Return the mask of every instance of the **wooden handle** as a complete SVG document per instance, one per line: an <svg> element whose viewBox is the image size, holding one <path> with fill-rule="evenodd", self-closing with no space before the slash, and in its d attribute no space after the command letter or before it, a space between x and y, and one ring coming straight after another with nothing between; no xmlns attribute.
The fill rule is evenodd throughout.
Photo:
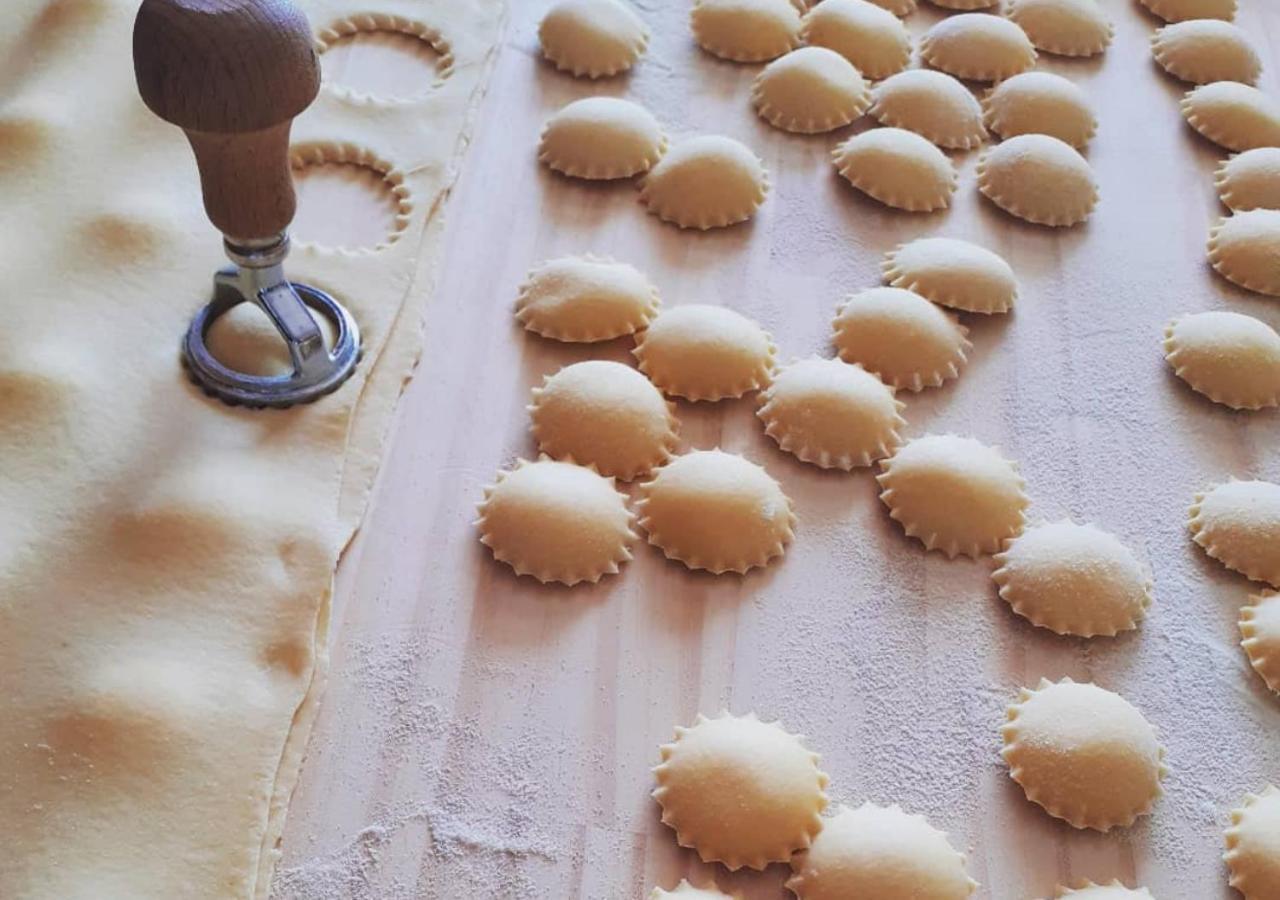
<svg viewBox="0 0 1280 900"><path fill-rule="evenodd" d="M135 21L133 47L136 78L143 101L159 117L184 129L192 146L200 173L205 209L211 221L223 234L239 239L266 240L285 231L297 207L289 165L289 134L293 119L310 105L319 90L320 71L309 22L290 0L144 0Z"/></svg>

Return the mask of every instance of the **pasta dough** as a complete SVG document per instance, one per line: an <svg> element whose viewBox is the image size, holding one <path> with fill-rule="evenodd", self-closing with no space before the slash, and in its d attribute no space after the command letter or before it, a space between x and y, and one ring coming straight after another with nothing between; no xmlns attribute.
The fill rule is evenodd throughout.
<svg viewBox="0 0 1280 900"><path fill-rule="evenodd" d="M1242 608L1238 625L1242 638L1242 645L1253 668L1272 691L1280 694L1280 592L1266 591L1250 598L1253 603Z"/></svg>
<svg viewBox="0 0 1280 900"><path fill-rule="evenodd" d="M1223 218L1211 229L1208 244L1208 255L1213 268L1226 279L1249 290L1274 296L1280 296L1280 266L1275 265L1280 250L1280 210L1258 209L1239 213Z"/></svg>
<svg viewBox="0 0 1280 900"><path fill-rule="evenodd" d="M1016 702L1007 709L1008 721L1001 729L1004 745L1001 754L1009 766L1011 778L1022 787L1028 799L1054 817L1065 820L1075 828L1107 831L1114 827L1131 825L1141 815L1148 814L1161 793L1161 782L1166 773L1162 749L1150 724L1134 706L1117 694L1088 683L1076 683L1068 678L1056 683L1042 678L1036 690L1022 689Z"/></svg>
<svg viewBox="0 0 1280 900"><path fill-rule="evenodd" d="M1235 409L1258 409L1280 405L1280 335L1262 320L1234 312L1214 311L1183 316L1173 320L1166 329L1164 345L1167 360L1176 374L1195 390L1214 401Z"/></svg>
<svg viewBox="0 0 1280 900"><path fill-rule="evenodd" d="M1182 114L1189 125L1207 139L1229 150L1242 151L1265 146L1280 146L1280 103L1252 86L1230 81L1221 81L1200 86L1187 93L1181 102Z"/></svg>
<svg viewBox="0 0 1280 900"><path fill-rule="evenodd" d="M658 786L652 794L662 808L662 822L676 831L679 845L695 849L704 862L720 862L730 869L762 869L771 862L786 862L794 851L808 847L822 826L821 811L826 807L828 778L818 767L819 757L805 748L800 737L786 732L778 722L762 723L753 713L739 718L725 713L713 720L700 714L690 728L677 727L675 740L661 747L661 762L654 770Z"/></svg>
<svg viewBox="0 0 1280 900"><path fill-rule="evenodd" d="M1089 881L1085 882L1074 888L1059 887L1055 895L1056 900L1124 900L1155 900L1146 888L1129 889L1116 879L1107 884L1102 885Z"/></svg>
<svg viewBox="0 0 1280 900"><path fill-rule="evenodd" d="M998 5L999 0L929 0L933 5L940 8L950 10L969 10L988 9Z"/></svg>
<svg viewBox="0 0 1280 900"><path fill-rule="evenodd" d="M1219 19L1229 21L1235 18L1236 0L1139 0L1140 3L1154 14L1168 22L1177 22L1192 19Z"/></svg>
<svg viewBox="0 0 1280 900"><path fill-rule="evenodd" d="M811 358L782 367L775 376L772 384L762 392L758 416L765 425L765 431L785 451L804 461L826 468L850 469L865 466L892 453L901 442L899 431L906 424L901 415L903 404L894 398L893 391L878 378L860 367L835 360Z"/></svg>
<svg viewBox="0 0 1280 900"><path fill-rule="evenodd" d="M1189 514L1189 527L1194 541L1202 547L1207 555L1252 580L1266 583L1280 589L1280 486L1266 481L1230 480L1196 496Z"/></svg>
<svg viewBox="0 0 1280 900"><path fill-rule="evenodd" d="M570 103L549 118L542 132L538 158L552 169L569 176L595 180L626 178L649 170L667 148L667 139L658 122L647 109L630 101L609 97L589 97Z"/></svg>
<svg viewBox="0 0 1280 900"><path fill-rule="evenodd" d="M549 9L539 25L539 37L542 53L557 69L579 76L594 78L609 77L630 69L646 51L650 31L631 7L621 0L562 0Z"/></svg>
<svg viewBox="0 0 1280 900"><path fill-rule="evenodd" d="M1225 832L1227 850L1224 856L1230 875L1229 884L1247 900L1269 900L1280 893L1280 790L1270 784L1258 794L1246 795L1243 805L1231 812L1231 824Z"/></svg>
<svg viewBox="0 0 1280 900"><path fill-rule="evenodd" d="M1036 224L1058 227L1074 225L1088 218L1098 200L1096 180L1088 162L1068 144L1056 138L1040 134L1025 134L1007 139L986 151L979 160L977 170L979 190L998 207L1017 217Z"/></svg>
<svg viewBox="0 0 1280 900"><path fill-rule="evenodd" d="M775 364L776 349L770 336L754 322L731 309L707 305L691 304L664 311L638 338L634 352L641 370L666 394L694 401L737 397L769 384Z"/></svg>
<svg viewBox="0 0 1280 900"><path fill-rule="evenodd" d="M804 15L803 38L809 45L828 48L842 55L866 77L874 80L884 78L904 69L909 62L911 50L910 36L904 24L892 13L867 0L824 0Z"/></svg>
<svg viewBox="0 0 1280 900"><path fill-rule="evenodd" d="M791 52L768 65L753 82L752 101L761 117L782 130L803 133L816 133L828 131L847 125L863 114L871 103L870 90L858 70L837 52L820 47L804 47Z"/></svg>
<svg viewBox="0 0 1280 900"><path fill-rule="evenodd" d="M738 62L759 62L776 58L795 48L800 42L801 21L799 13L789 0L695 0L691 16L691 26L695 40L705 50L720 58Z"/></svg>
<svg viewBox="0 0 1280 900"><path fill-rule="evenodd" d="M1258 209L1280 210L1280 147L1262 147L1246 151L1224 160L1215 173L1215 184L1224 205L1236 212Z"/></svg>
<svg viewBox="0 0 1280 900"><path fill-rule="evenodd" d="M1013 22L993 15L978 13L963 13L942 20L928 30L920 42L921 58L931 66L961 79L976 81L999 81L1030 69L1037 60L1036 51L1026 33Z"/></svg>
<svg viewBox="0 0 1280 900"><path fill-rule="evenodd" d="M836 147L832 155L836 170L857 189L888 206L914 212L926 212L947 207L958 182L956 170L944 153L926 139L910 131L898 128L877 128L851 137Z"/></svg>
<svg viewBox="0 0 1280 900"><path fill-rule="evenodd" d="M762 161L748 148L739 142L723 136L701 136L682 141L665 154L646 176L641 187L641 201L659 218L683 228L707 229L735 224L749 219L763 202L768 190L768 176Z"/></svg>
<svg viewBox="0 0 1280 900"><path fill-rule="evenodd" d="M1047 134L1081 150L1096 133L1097 121L1086 95L1074 82L1060 76L1045 72L1025 72L1001 82L992 89L983 100L984 122L990 130L1005 138L1031 133Z"/></svg>
<svg viewBox="0 0 1280 900"><path fill-rule="evenodd" d="M672 407L643 375L629 367L615 362L592 360L570 365L547 377L540 388L534 388L530 410L533 435L541 451L549 456L595 467L601 474L629 481L668 461L677 444L677 424Z"/></svg>
<svg viewBox="0 0 1280 900"><path fill-rule="evenodd" d="M944 311L916 293L896 287L871 288L853 295L838 307L834 323L834 341L840 358L846 362L859 364L892 387L919 391L958 377L972 346L966 337L967 329Z"/></svg>
<svg viewBox="0 0 1280 900"><path fill-rule="evenodd" d="M656 471L652 480L639 485L637 505L641 527L647 532L649 543L663 550L667 558L680 561L690 569L743 574L782 555L793 537L796 520L790 500L775 480L762 468L739 456L718 450L684 453Z"/></svg>
<svg viewBox="0 0 1280 900"><path fill-rule="evenodd" d="M970 91L956 79L944 73L926 69L916 69L902 72L887 78L874 88L870 114L882 124L915 132L941 147L955 149L970 149L981 144L986 137L982 107Z"/></svg>
<svg viewBox="0 0 1280 900"><path fill-rule="evenodd" d="M593 342L613 339L645 328L658 312L660 301L656 290L642 273L630 265L595 256L578 256L549 260L532 269L520 289L516 305L516 319L528 330L544 337L566 342Z"/></svg>
<svg viewBox="0 0 1280 900"><path fill-rule="evenodd" d="M682 880L679 884L669 891L656 886L649 895L648 900L741 900L741 894L728 895L722 892L715 886L702 888L695 887L686 880Z"/></svg>
<svg viewBox="0 0 1280 900"><path fill-rule="evenodd" d="M1004 313L1011 309L1017 299L1018 285L1013 271L1005 260L990 250L960 239L925 237L900 245L887 253L882 265L884 280L890 285L912 291L935 303L952 308L982 314Z"/></svg>
<svg viewBox="0 0 1280 900"><path fill-rule="evenodd" d="M864 897L879 900L965 900L978 886L966 873L964 856L952 847L944 833L931 826L923 816L908 814L896 805L885 807L867 803L855 809L843 806L826 820L808 849L791 857L792 876L785 885L801 900L835 900Z"/></svg>
<svg viewBox="0 0 1280 900"><path fill-rule="evenodd" d="M1254 84L1261 70L1261 61L1241 30L1231 23L1212 19L1200 19L1165 25L1152 36L1152 53L1157 62L1170 74L1183 81L1199 84L1221 81L1230 81Z"/></svg>
<svg viewBox="0 0 1280 900"><path fill-rule="evenodd" d="M1102 53L1111 41L1114 29L1096 0L1010 0L1006 12L1010 19L1025 31L1031 42L1038 49L1052 54L1073 57L1087 57Z"/></svg>
<svg viewBox="0 0 1280 900"><path fill-rule="evenodd" d="M877 6L886 10L901 18L913 12L917 7L917 0L868 0Z"/></svg>
<svg viewBox="0 0 1280 900"><path fill-rule="evenodd" d="M1028 500L1023 490L1025 484L1013 463L1001 456L997 450L969 437L930 434L907 442L895 455L881 462L882 473L876 478L882 489L880 497L890 511L890 517L901 524L907 536L916 538L929 550L940 550L950 559L958 555L974 557L999 550L1005 540L1022 532Z"/></svg>

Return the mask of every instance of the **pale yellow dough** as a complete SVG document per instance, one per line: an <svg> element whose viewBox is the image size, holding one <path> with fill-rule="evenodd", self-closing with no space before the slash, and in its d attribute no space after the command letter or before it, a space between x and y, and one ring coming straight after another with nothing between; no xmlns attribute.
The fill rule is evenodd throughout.
<svg viewBox="0 0 1280 900"><path fill-rule="evenodd" d="M1096 132L1097 120L1090 103L1083 90L1073 82L1061 76L1045 72L1026 72L1000 82L983 99L984 122L991 131L1005 138L1032 133L1047 134L1079 149L1083 149Z"/></svg>
<svg viewBox="0 0 1280 900"><path fill-rule="evenodd" d="M609 97L590 97L572 102L552 115L544 126L539 147L539 160L552 169L572 177L595 180L626 178L649 170L667 148L667 138L655 117L643 107L630 101Z"/></svg>
<svg viewBox="0 0 1280 900"><path fill-rule="evenodd" d="M835 148L832 158L837 171L857 189L888 206L912 212L927 212L947 207L959 179L954 166L945 154L927 139L913 132L898 128L876 128L850 137Z"/></svg>
<svg viewBox="0 0 1280 900"><path fill-rule="evenodd" d="M1207 139L1229 150L1242 151L1264 146L1280 146L1280 104L1274 98L1251 86L1231 81L1221 81L1200 86L1188 92L1181 102L1182 115L1189 125Z"/></svg>
<svg viewBox="0 0 1280 900"><path fill-rule="evenodd" d="M1005 11L1007 16L1024 30L1034 46L1047 53L1072 57L1087 57L1102 53L1112 40L1114 29L1097 0L1009 0Z"/></svg>
<svg viewBox="0 0 1280 900"><path fill-rule="evenodd" d="M969 11L994 8L999 5L999 0L928 0L931 4L937 7L948 10Z"/></svg>
<svg viewBox="0 0 1280 900"><path fill-rule="evenodd" d="M1136 627L1152 603L1152 581L1131 551L1113 536L1091 525L1062 521L1031 526L993 557L998 566L992 576L1001 596L1014 611L1036 625L1064 635L1091 637L1098 635L1110 636Z"/></svg>
<svg viewBox="0 0 1280 900"><path fill-rule="evenodd" d="M548 10L539 25L539 38L543 55L559 69L577 76L592 78L608 77L630 69L646 51L650 31L630 5L622 0L562 0Z"/></svg>
<svg viewBox="0 0 1280 900"><path fill-rule="evenodd" d="M633 352L641 370L666 394L693 401L735 398L769 384L775 365L776 349L770 336L755 322L728 308L697 304L691 304L664 310L638 338Z"/></svg>
<svg viewBox="0 0 1280 900"><path fill-rule="evenodd" d="M1155 15L1167 22L1176 22L1194 19L1218 19L1228 21L1234 20L1238 0L1137 0Z"/></svg>
<svg viewBox="0 0 1280 900"><path fill-rule="evenodd" d="M916 9L918 4L917 0L868 0L873 4L890 12L899 18L907 16Z"/></svg>
<svg viewBox="0 0 1280 900"><path fill-rule="evenodd" d="M1207 555L1252 580L1266 583L1280 589L1280 485L1260 480L1230 480L1196 496L1189 512L1189 527L1194 541L1202 547Z"/></svg>
<svg viewBox="0 0 1280 900"><path fill-rule="evenodd" d="M1280 210L1257 209L1223 217L1211 228L1208 244L1208 257L1214 269L1226 279L1251 291L1280 297L1280 266L1276 263L1280 255Z"/></svg>
<svg viewBox="0 0 1280 900"><path fill-rule="evenodd" d="M1129 889L1118 880L1105 884L1097 884L1091 881L1084 882L1073 888L1060 886L1055 893L1055 900L1156 900L1146 888Z"/></svg>
<svg viewBox="0 0 1280 900"><path fill-rule="evenodd" d="M762 723L753 713L739 718L725 713L713 720L699 714L692 727L676 727L675 740L660 747L661 761L654 769L658 787L652 793L662 809L662 822L676 831L679 845L695 849L704 862L721 862L732 871L741 868L763 869L770 863L787 861L793 852L809 847L822 825L821 812L826 807L828 776L818 768L819 756L805 748L800 737L786 732L778 722Z"/></svg>
<svg viewBox="0 0 1280 900"><path fill-rule="evenodd" d="M510 566L519 575L529 575L544 583L557 582L570 586L583 582L596 583L604 574L617 574L621 565L632 558L630 547L636 536L632 529L633 519L624 496L616 490L612 479L600 475L595 469L543 457L537 461L517 460L515 468L499 472L494 483L485 487L477 522L481 542L490 548L495 559Z"/></svg>
<svg viewBox="0 0 1280 900"><path fill-rule="evenodd" d="M866 77L875 81L905 69L911 53L910 35L905 26L894 14L867 0L822 0L804 16L803 35L806 44L828 48L842 55Z"/></svg>
<svg viewBox="0 0 1280 900"><path fill-rule="evenodd" d="M1265 591L1250 598L1251 604L1242 608L1239 624L1243 647L1253 668L1272 691L1280 694L1280 592Z"/></svg>
<svg viewBox="0 0 1280 900"><path fill-rule="evenodd" d="M1070 145L1056 138L1040 134L1024 134L1006 140L984 152L977 165L978 190L998 207L1014 216L1036 224L1055 227L1067 227L1086 220L1098 201L1097 182L1090 164Z"/></svg>
<svg viewBox="0 0 1280 900"><path fill-rule="evenodd" d="M1170 74L1183 81L1199 84L1221 81L1230 81L1254 84L1262 69L1261 61L1242 30L1229 22L1212 19L1200 19L1166 25L1152 34L1151 45L1154 58Z"/></svg>
<svg viewBox="0 0 1280 900"><path fill-rule="evenodd" d="M915 292L936 304L964 311L985 314L1005 313L1013 307L1018 295L1018 285L1014 272L1005 260L992 251L966 241L951 238L925 237L900 245L886 254L882 267L885 283Z"/></svg>
<svg viewBox="0 0 1280 900"><path fill-rule="evenodd" d="M654 887L648 896L648 900L741 900L741 893L728 894L724 893L714 886L700 888L693 885L687 880L681 880L677 886L670 890L665 890L659 887Z"/></svg>
<svg viewBox="0 0 1280 900"><path fill-rule="evenodd" d="M1056 683L1042 679L1035 690L1022 689L1016 702L1007 709L1008 721L1001 729L1004 746L1001 752L1014 781L1021 786L1029 800L1076 828L1107 831L1114 827L1132 825L1138 816L1148 814L1161 794L1161 781L1165 777L1164 752L1151 725L1134 706L1117 694L1088 683L1076 683L1068 678Z"/></svg>
<svg viewBox="0 0 1280 900"><path fill-rule="evenodd" d="M972 345L967 338L967 329L939 307L914 292L897 287L882 287L869 289L853 295L839 305L833 322L835 346L841 359L861 366L895 388L919 391L958 377Z"/></svg>
<svg viewBox="0 0 1280 900"><path fill-rule="evenodd" d="M718 450L695 451L678 456L656 471L652 479L639 485L636 506L649 543L663 550L666 558L680 561L690 569L743 574L782 556L793 537L796 519L791 502L774 479L764 469L742 457Z"/></svg>
<svg viewBox="0 0 1280 900"><path fill-rule="evenodd" d="M1280 790L1270 784L1258 794L1247 794L1243 805L1231 811L1231 824L1225 832L1226 850L1223 856L1229 871L1229 884L1247 900L1273 900L1280 895Z"/></svg>
<svg viewBox="0 0 1280 900"><path fill-rule="evenodd" d="M569 365L546 378L542 386L534 389L530 410L532 433L541 451L549 456L595 467L601 474L629 481L668 461L678 442L674 408L641 373L621 363L593 360Z"/></svg>
<svg viewBox="0 0 1280 900"><path fill-rule="evenodd" d="M856 809L843 806L833 815L823 819L822 829L807 848L791 858L792 875L785 886L801 900L849 900L863 897L878 900L966 900L978 887L966 871L964 855L953 849L945 834L932 826L922 815L905 813L897 804L885 807L867 802Z"/></svg>
<svg viewBox="0 0 1280 900"><path fill-rule="evenodd" d="M1235 212L1263 209L1280 210L1280 147L1260 147L1231 156L1220 165L1215 174L1215 183L1222 203Z"/></svg>
<svg viewBox="0 0 1280 900"><path fill-rule="evenodd" d="M645 328L657 314L660 303L657 291L644 275L632 266L609 259L590 256L576 256L549 260L533 268L520 288L516 306L516 318L527 330L545 337L566 342L593 342L613 339Z"/></svg>
<svg viewBox="0 0 1280 900"><path fill-rule="evenodd" d="M981 144L986 138L982 107L970 91L955 78L944 73L926 69L913 69L896 74L879 83L872 91L873 102L869 114L883 125L909 130L921 135L938 146L951 149L970 149Z"/></svg>
<svg viewBox="0 0 1280 900"><path fill-rule="evenodd" d="M648 173L641 185L641 200L651 212L663 220L684 228L706 229L731 225L750 219L765 199L769 185L768 176L763 163L749 148L737 141L724 136L699 136L682 141L670 149Z"/></svg>
<svg viewBox="0 0 1280 900"><path fill-rule="evenodd" d="M867 465L892 453L901 442L899 431L906 423L900 414L905 405L894 398L894 392L876 376L857 366L837 360L813 358L787 364L777 372L771 385L760 393L761 405L757 413L768 435L776 441L781 449L804 461L825 468L851 469Z"/></svg>
<svg viewBox="0 0 1280 900"><path fill-rule="evenodd" d="M964 13L943 19L926 32L920 43L921 58L929 65L961 79L976 81L999 81L1030 69L1037 60L1036 50L1027 35L1017 24L998 16L982 13Z"/></svg>
<svg viewBox="0 0 1280 900"><path fill-rule="evenodd" d="M847 125L862 115L871 103L871 92L862 76L854 66L836 52L820 47L804 47L793 51L769 64L753 82L752 102L759 115L774 126L787 131L802 133L820 133Z"/></svg>
<svg viewBox="0 0 1280 900"><path fill-rule="evenodd" d="M1263 321L1243 314L1224 311L1213 311L1182 316L1173 320L1166 329L1164 344L1166 359L1176 374L1195 390L1212 400L1232 408L1253 410L1280 405L1280 334Z"/></svg>
<svg viewBox="0 0 1280 900"><path fill-rule="evenodd" d="M702 48L717 57L738 62L759 62L774 59L795 48L800 42L801 19L796 7L788 0L694 0L691 15L691 27L695 39Z"/></svg>

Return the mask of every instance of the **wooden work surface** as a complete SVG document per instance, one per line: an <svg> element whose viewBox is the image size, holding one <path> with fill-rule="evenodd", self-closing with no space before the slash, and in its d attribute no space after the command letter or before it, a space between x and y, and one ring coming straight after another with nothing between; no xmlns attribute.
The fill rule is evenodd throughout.
<svg viewBox="0 0 1280 900"><path fill-rule="evenodd" d="M1206 559L1185 535L1185 513L1194 493L1230 476L1280 479L1280 421L1275 413L1233 413L1190 392L1162 362L1163 325L1178 313L1225 307L1280 324L1278 301L1232 289L1206 266L1204 243L1219 208L1211 173L1224 153L1193 134L1177 114L1183 87L1153 65L1146 42L1156 22L1129 0L1104 0L1117 34L1107 54L1091 62L1042 59L1041 67L1079 79L1098 108L1101 130L1089 150L1103 199L1087 225L1060 232L1015 222L978 197L973 176L977 153L957 155L961 182L950 212L922 216L890 211L856 194L834 174L827 153L846 132L805 138L774 131L753 115L747 93L758 67L717 62L690 42L684 2L647 1L641 8L655 36L634 76L594 83L558 74L537 58L536 23L544 3L517 3L449 213L447 251L427 320L423 362L405 397L366 525L338 573L329 685L290 816L276 897L637 899L686 875L761 899L783 897L784 867L734 874L700 863L659 823L649 768L675 725L724 708L780 719L822 753L833 802L899 802L947 830L982 885L977 896L1016 900L1049 895L1057 881L1087 877L1148 885L1159 900L1230 898L1219 853L1227 812L1249 791L1280 779L1280 703L1247 667L1235 627L1239 606L1258 588ZM517 287L529 266L555 254L607 253L647 271L667 303L720 302L757 319L773 333L784 359L829 351L830 316L843 295L878 283L881 254L901 241L928 234L965 236L1003 253L1018 273L1023 293L1013 315L964 317L976 347L959 382L906 399L910 435L953 430L998 445L1023 467L1036 518L1075 517L1119 534L1154 571L1157 604L1139 631L1116 639L1070 640L1028 626L993 593L989 560L950 562L905 538L884 513L871 473L824 473L778 452L755 421L753 399L678 408L687 447L725 447L764 464L796 502L798 537L782 563L746 577L691 575L643 543L621 575L578 589L541 586L494 563L473 532L474 505L497 470L533 452L525 408L531 387L562 365L591 358L629 360L630 341L564 346L522 332L510 315ZM1109 835L1075 831L1028 804L999 761L997 728L1016 689L1044 677L1092 679L1132 700L1160 730L1171 772L1155 815ZM774 189L753 223L705 234L681 232L644 213L631 183L591 185L554 176L535 162L540 123L566 101L594 94L625 95L648 105L676 138L712 131L740 138L766 159ZM1242 0L1239 19L1265 61L1264 90L1280 89L1280 12L1266 0ZM942 15L924 7L907 20L917 35Z"/></svg>

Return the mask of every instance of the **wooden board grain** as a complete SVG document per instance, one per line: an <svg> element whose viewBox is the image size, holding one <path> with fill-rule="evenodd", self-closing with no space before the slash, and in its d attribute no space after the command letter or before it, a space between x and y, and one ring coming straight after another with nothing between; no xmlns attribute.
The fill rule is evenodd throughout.
<svg viewBox="0 0 1280 900"><path fill-rule="evenodd" d="M1016 223L981 200L974 185L975 153L956 155L962 181L952 210L928 217L891 212L855 194L833 174L827 153L846 132L808 138L781 134L756 119L746 99L757 68L714 61L689 41L684 3L641 3L655 37L633 76L596 83L568 79L537 60L536 22L544 4L518 4L449 214L447 252L428 314L423 362L405 397L367 524L339 571L331 678L286 833L277 897L455 897L636 898L687 875L762 899L782 897L786 869L730 874L677 847L648 794L658 745L699 712L755 710L807 735L831 776L834 802L899 802L948 830L982 884L978 896L1012 900L1048 896L1057 882L1086 877L1147 884L1161 900L1230 898L1219 854L1228 808L1280 776L1280 706L1245 665L1234 622L1253 586L1206 560L1185 535L1185 511L1195 492L1230 476L1280 479L1278 415L1233 413L1195 396L1166 371L1159 345L1164 324L1177 313L1225 307L1280 324L1277 301L1230 288L1205 265L1204 238L1220 209L1210 174L1224 154L1187 129L1176 108L1184 88L1153 66L1146 42L1157 22L1128 0L1105 2L1117 39L1101 59L1040 63L1083 84L1102 122L1090 152L1103 200L1087 226L1059 232ZM989 561L950 562L905 539L880 506L871 473L827 474L780 454L758 427L752 400L679 406L685 446L730 448L766 465L797 503L798 538L782 564L744 578L691 575L643 544L621 576L575 590L541 586L494 564L474 537L474 505L497 469L534 452L526 426L529 389L564 364L593 357L628 361L630 342L562 346L522 333L510 315L517 286L532 263L564 253L605 252L647 271L668 303L721 302L763 322L788 358L829 352L830 316L843 295L877 283L883 251L926 233L967 237L1002 252L1020 276L1023 297L1010 317L965 316L975 346L969 367L955 384L906 399L910 435L955 430L998 445L1023 466L1036 518L1091 520L1122 537L1155 573L1157 605L1137 633L1086 643L1029 628L993 594ZM1068 675L1120 691L1159 727L1171 770L1165 797L1149 820L1109 835L1075 832L1026 802L997 757L1003 708L1021 685ZM585 186L539 168L533 148L545 116L570 100L594 94L629 96L653 108L675 137L715 131L743 139L767 161L774 190L752 224L705 234L682 233L645 214L630 183ZM1263 89L1278 91L1280 12L1260 0L1243 0L1239 20L1264 59ZM907 20L917 35L943 14L925 6Z"/></svg>

